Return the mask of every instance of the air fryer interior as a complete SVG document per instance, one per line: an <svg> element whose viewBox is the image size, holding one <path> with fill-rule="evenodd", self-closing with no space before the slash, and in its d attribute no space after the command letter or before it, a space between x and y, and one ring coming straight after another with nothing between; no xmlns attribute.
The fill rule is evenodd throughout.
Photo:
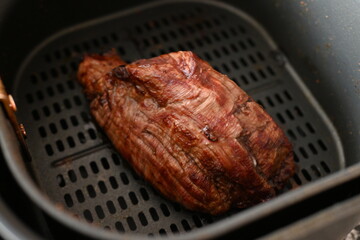
<svg viewBox="0 0 360 240"><path fill-rule="evenodd" d="M27 142L33 159L28 164L29 170L40 188L53 203L55 207L89 223L96 227L119 233L138 233L144 236L159 235L172 236L209 226L222 221L232 215L243 214L239 209L218 217L189 211L163 198L153 188L134 173L129 165L114 149L102 131L97 128L89 113L88 104L76 79L77 67L84 53L102 53L114 49L128 62L142 58L148 58L169 52L181 50L193 51L219 71L227 75L259 103L263 106L284 131L294 145L295 160L298 166L298 172L292 179L282 195L286 195L288 191L299 191L302 187L337 172L351 164L345 161L341 140L330 120L282 52L259 24L237 8L217 2L186 1L182 2L159 2L141 6L67 28L53 34L32 50L17 72L11 91L17 103L19 120L27 127Z"/></svg>

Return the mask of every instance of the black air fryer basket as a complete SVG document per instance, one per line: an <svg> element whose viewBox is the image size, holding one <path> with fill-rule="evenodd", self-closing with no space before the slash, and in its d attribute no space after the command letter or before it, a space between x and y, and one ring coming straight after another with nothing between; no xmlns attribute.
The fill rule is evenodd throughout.
<svg viewBox="0 0 360 240"><path fill-rule="evenodd" d="M17 108L16 116L26 129L26 147L21 141L22 129L18 129L11 116L14 104L9 107L8 97L1 92L1 99L4 106L0 112L0 138L2 154L0 196L0 216L7 236L23 237L32 234L43 238L62 239L66 237L106 239L134 239L154 237L189 239L226 237L247 238L263 237L274 238L337 238L343 236L360 218L359 200L360 162L360 11L360 5L354 1L316 1L186 1L111 2L83 1L63 1L55 3L48 1L2 1L0 9L0 73L5 86L16 102ZM284 131L293 144L297 171L282 194L272 200L244 210L235 210L216 217L187 210L163 197L135 173L125 160L116 152L109 141L90 116L88 103L76 79L77 66L85 53L104 53L114 48L126 62L180 50L191 50L208 62L217 70L227 75L259 103L263 106Z"/></svg>

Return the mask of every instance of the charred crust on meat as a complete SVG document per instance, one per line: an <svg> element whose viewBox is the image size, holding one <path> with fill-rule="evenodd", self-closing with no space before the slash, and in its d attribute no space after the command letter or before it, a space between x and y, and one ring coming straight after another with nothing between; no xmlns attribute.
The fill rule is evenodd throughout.
<svg viewBox="0 0 360 240"><path fill-rule="evenodd" d="M130 80L130 75L126 68L126 65L121 65L117 67L116 67L112 70L112 74L117 78L121 80L127 81Z"/></svg>
<svg viewBox="0 0 360 240"><path fill-rule="evenodd" d="M237 114L242 113L246 115L250 114L249 113L249 111L251 111L248 105L250 103L254 102L252 98L249 97L246 101L240 104L235 104L232 112L234 113L232 114Z"/></svg>

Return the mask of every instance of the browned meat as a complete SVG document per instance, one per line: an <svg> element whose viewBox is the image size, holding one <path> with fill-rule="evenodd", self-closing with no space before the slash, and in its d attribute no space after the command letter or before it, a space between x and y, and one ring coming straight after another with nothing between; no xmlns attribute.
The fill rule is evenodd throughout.
<svg viewBox="0 0 360 240"><path fill-rule="evenodd" d="M294 165L291 145L283 132L263 109L230 79L216 71L207 63L191 52L174 52L150 59L141 60L125 65L118 66L110 71L115 65L124 64L117 56L87 56L80 65L78 75L87 95L91 101L91 112L98 123L104 130L118 151L130 162L134 169L164 195L170 199L180 203L188 209L215 214L223 213L233 207L244 208L267 200L275 196L294 173Z"/></svg>

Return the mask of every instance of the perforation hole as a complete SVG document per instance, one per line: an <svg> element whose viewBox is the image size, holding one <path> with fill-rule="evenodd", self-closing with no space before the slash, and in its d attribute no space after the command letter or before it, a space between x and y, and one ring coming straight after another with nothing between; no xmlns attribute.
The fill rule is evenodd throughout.
<svg viewBox="0 0 360 240"><path fill-rule="evenodd" d="M84 123L89 123L90 122L90 118L88 114L85 112L81 112L81 118L83 119Z"/></svg>
<svg viewBox="0 0 360 240"><path fill-rule="evenodd" d="M71 52L68 48L64 48L63 51L64 52L66 57L70 57L71 56Z"/></svg>
<svg viewBox="0 0 360 240"><path fill-rule="evenodd" d="M162 228L159 230L159 234L163 236L167 235L166 230Z"/></svg>
<svg viewBox="0 0 360 240"><path fill-rule="evenodd" d="M51 145L47 144L46 143L45 148L46 152L48 156L52 156L54 153L53 149L52 149Z"/></svg>
<svg viewBox="0 0 360 240"><path fill-rule="evenodd" d="M38 76L34 73L30 75L30 79L31 83L36 84L38 83Z"/></svg>
<svg viewBox="0 0 360 240"><path fill-rule="evenodd" d="M85 200L85 198L82 191L81 190L77 190L75 193L77 199L79 203L83 203Z"/></svg>
<svg viewBox="0 0 360 240"><path fill-rule="evenodd" d="M252 72L250 70L250 74L249 72L251 79L255 82L259 81L258 80L257 76Z"/></svg>
<svg viewBox="0 0 360 240"><path fill-rule="evenodd" d="M182 225L184 230L187 232L191 230L191 228L187 220L183 219L181 222Z"/></svg>
<svg viewBox="0 0 360 240"><path fill-rule="evenodd" d="M106 205L110 214L115 214L116 213L116 209L114 203L112 201L108 201L107 200Z"/></svg>
<svg viewBox="0 0 360 240"><path fill-rule="evenodd" d="M40 75L41 78L44 82L48 80L48 76L45 72L41 72Z"/></svg>
<svg viewBox="0 0 360 240"><path fill-rule="evenodd" d="M296 153L294 151L293 155L294 153L294 158L295 162L299 162L299 159Z"/></svg>
<svg viewBox="0 0 360 240"><path fill-rule="evenodd" d="M303 175L307 181L311 181L312 179L310 175L306 169L302 169L301 171Z"/></svg>
<svg viewBox="0 0 360 240"><path fill-rule="evenodd" d="M260 69L259 68L258 72L260 76L264 79L268 78L267 77L265 73Z"/></svg>
<svg viewBox="0 0 360 240"><path fill-rule="evenodd" d="M55 94L55 93L52 87L51 88L50 86L46 88L46 93L47 93L49 97L53 97Z"/></svg>
<svg viewBox="0 0 360 240"><path fill-rule="evenodd" d="M79 124L79 122L77 118L75 117L77 116L72 116L71 115L70 120L73 126L78 126Z"/></svg>
<svg viewBox="0 0 360 240"><path fill-rule="evenodd" d="M289 130L287 130L288 137L289 135L291 139L296 140L297 139L295 134L294 133L290 128Z"/></svg>
<svg viewBox="0 0 360 240"><path fill-rule="evenodd" d="M207 52L204 53L206 59L209 61L212 61L212 59L211 55Z"/></svg>
<svg viewBox="0 0 360 240"><path fill-rule="evenodd" d="M309 156L305 149L302 147L300 147L299 150L301 154L304 158L308 159Z"/></svg>
<svg viewBox="0 0 360 240"><path fill-rule="evenodd" d="M238 52L239 50L237 46L232 43L231 42L230 47L233 52Z"/></svg>
<svg viewBox="0 0 360 240"><path fill-rule="evenodd" d="M164 216L166 217L170 216L170 212L168 208L165 204L161 203L163 204L160 204L160 207Z"/></svg>
<svg viewBox="0 0 360 240"><path fill-rule="evenodd" d="M140 193L143 199L143 200L148 201L149 200L149 196L147 190L144 188L140 188Z"/></svg>
<svg viewBox="0 0 360 240"><path fill-rule="evenodd" d="M315 147L312 143L310 143L308 144L309 148L314 155L317 155L318 153L317 149Z"/></svg>
<svg viewBox="0 0 360 240"><path fill-rule="evenodd" d="M129 197L133 205L137 205L139 202L137 197L135 193L134 192L130 192L129 195Z"/></svg>
<svg viewBox="0 0 360 240"><path fill-rule="evenodd" d="M36 119L36 121L40 119L40 116L37 110L33 110L32 112L32 116L35 121Z"/></svg>
<svg viewBox="0 0 360 240"><path fill-rule="evenodd" d="M285 112L288 117L290 120L294 120L295 119L292 113L288 110L285 111Z"/></svg>
<svg viewBox="0 0 360 240"><path fill-rule="evenodd" d="M108 191L104 181L99 181L98 184L99 188L102 194L103 193L104 194L108 192L106 191Z"/></svg>
<svg viewBox="0 0 360 240"><path fill-rule="evenodd" d="M287 100L291 101L293 99L289 92L286 90L283 91L283 92L285 96L287 99Z"/></svg>
<svg viewBox="0 0 360 240"><path fill-rule="evenodd" d="M174 209L176 212L180 212L181 211L181 207L180 204L176 203L171 204L173 205Z"/></svg>
<svg viewBox="0 0 360 240"><path fill-rule="evenodd" d="M115 224L115 228L120 232L125 232L125 230L123 224L121 222L117 221Z"/></svg>
<svg viewBox="0 0 360 240"><path fill-rule="evenodd" d="M58 151L60 151L61 152L65 150L65 148L63 142L61 140L57 140L56 143L56 147L57 145Z"/></svg>
<svg viewBox="0 0 360 240"><path fill-rule="evenodd" d="M241 64L245 67L249 66L248 65L247 61L243 58L240 58L240 60Z"/></svg>
<svg viewBox="0 0 360 240"><path fill-rule="evenodd" d="M57 129L56 125L54 123L50 123L49 126L50 131L52 134L56 134L58 130Z"/></svg>
<svg viewBox="0 0 360 240"><path fill-rule="evenodd" d="M34 102L34 99L32 95L30 94L26 94L26 98L27 102L31 104L32 103Z"/></svg>
<svg viewBox="0 0 360 240"><path fill-rule="evenodd" d="M104 211L103 210L101 206L98 205L95 207L95 211L99 219L104 219L105 217Z"/></svg>
<svg viewBox="0 0 360 240"><path fill-rule="evenodd" d="M84 166L80 166L79 169L80 174L82 178L86 179L88 176L88 174L86 168Z"/></svg>
<svg viewBox="0 0 360 240"><path fill-rule="evenodd" d="M312 165L311 168L314 174L318 177L322 176L321 175L321 174L318 168L314 165Z"/></svg>
<svg viewBox="0 0 360 240"><path fill-rule="evenodd" d="M54 103L53 106L53 110L54 108L55 113L60 113L61 111L61 107L58 103Z"/></svg>
<svg viewBox="0 0 360 240"><path fill-rule="evenodd" d="M307 128L310 133L315 133L315 129L313 127L310 123L307 123L305 124Z"/></svg>
<svg viewBox="0 0 360 240"><path fill-rule="evenodd" d="M249 84L249 81L245 75L241 75L241 79L244 84L247 85Z"/></svg>
<svg viewBox="0 0 360 240"><path fill-rule="evenodd" d="M319 146L320 146L323 151L327 151L327 147L322 140L319 140L317 141Z"/></svg>
<svg viewBox="0 0 360 240"><path fill-rule="evenodd" d="M47 53L44 57L44 58L47 63L51 63L52 61L52 59L50 55L48 54Z"/></svg>
<svg viewBox="0 0 360 240"><path fill-rule="evenodd" d="M158 221L159 219L158 213L157 212L155 208L151 207L149 210L149 212L151 216L154 221Z"/></svg>
<svg viewBox="0 0 360 240"><path fill-rule="evenodd" d="M116 177L111 176L110 178L109 176L109 180L110 184L113 189L117 189L119 186L115 178Z"/></svg>
<svg viewBox="0 0 360 240"><path fill-rule="evenodd" d="M45 116L47 117L51 115L50 109L46 106L45 105L42 109Z"/></svg>
<svg viewBox="0 0 360 240"><path fill-rule="evenodd" d="M74 96L73 99L74 99L74 103L78 106L82 105L82 102L79 96Z"/></svg>
<svg viewBox="0 0 360 240"><path fill-rule="evenodd" d="M276 75L272 67L268 66L267 69L268 72L273 76L275 76Z"/></svg>
<svg viewBox="0 0 360 240"><path fill-rule="evenodd" d="M199 228L203 226L203 225L200 219L197 215L193 215L193 217L192 217L194 222L197 228L198 227Z"/></svg>
<svg viewBox="0 0 360 240"><path fill-rule="evenodd" d="M53 78L57 78L59 75L58 71L54 68L53 67L50 71L50 73Z"/></svg>
<svg viewBox="0 0 360 240"><path fill-rule="evenodd" d="M114 164L118 166L119 164L120 166L120 158L118 156L118 154L117 156L114 152L111 156Z"/></svg>
<svg viewBox="0 0 360 240"><path fill-rule="evenodd" d="M265 109L265 107L262 101L260 100L255 101L263 108Z"/></svg>
<svg viewBox="0 0 360 240"><path fill-rule="evenodd" d="M239 65L234 61L232 59L231 64L233 67L233 68L238 69L239 69Z"/></svg>
<svg viewBox="0 0 360 240"><path fill-rule="evenodd" d="M35 93L37 98L39 99L37 100L41 100L40 101L44 99L44 96L42 92L40 91L38 91Z"/></svg>
<svg viewBox="0 0 360 240"><path fill-rule="evenodd" d="M92 140L96 139L97 137L96 133L94 129L91 128L87 130L89 135Z"/></svg>
<svg viewBox="0 0 360 240"><path fill-rule="evenodd" d="M174 224L172 224L171 223L170 228L173 233L178 233L179 231L178 227Z"/></svg>
<svg viewBox="0 0 360 240"><path fill-rule="evenodd" d="M99 169L96 163L97 162L92 161L90 164L91 169L94 174L97 174L99 171Z"/></svg>
<svg viewBox="0 0 360 240"><path fill-rule="evenodd" d="M76 182L77 180L77 178L75 172L73 170L69 170L68 173L69 178L71 182Z"/></svg>
<svg viewBox="0 0 360 240"><path fill-rule="evenodd" d="M294 108L297 115L301 117L305 116L303 114L303 113L299 107L295 106Z"/></svg>
<svg viewBox="0 0 360 240"><path fill-rule="evenodd" d="M301 180L297 174L296 173L293 177L294 180L297 185L302 185L302 181Z"/></svg>
<svg viewBox="0 0 360 240"><path fill-rule="evenodd" d="M47 136L47 135L46 131L44 127L39 127L38 132L39 130L39 135L43 138Z"/></svg>
<svg viewBox="0 0 360 240"><path fill-rule="evenodd" d="M127 173L122 172L120 175L120 177L124 185L128 185L129 184L129 180L126 174Z"/></svg>
<svg viewBox="0 0 360 240"><path fill-rule="evenodd" d="M96 192L93 186L92 185L88 185L86 188L89 196L91 198L95 198L96 196Z"/></svg>
<svg viewBox="0 0 360 240"><path fill-rule="evenodd" d="M56 178L57 182L59 187L64 187L66 184L64 177L60 174L58 174Z"/></svg>
<svg viewBox="0 0 360 240"><path fill-rule="evenodd" d="M256 64L256 59L250 54L249 53L248 57L253 64Z"/></svg>
<svg viewBox="0 0 360 240"><path fill-rule="evenodd" d="M74 148L75 146L75 142L73 138L73 137L70 136L66 138L68 144L70 148Z"/></svg>
<svg viewBox="0 0 360 240"><path fill-rule="evenodd" d="M65 202L67 207L69 207L69 208L73 206L74 204L74 203L70 194L65 194L64 197Z"/></svg>
<svg viewBox="0 0 360 240"><path fill-rule="evenodd" d="M110 166L106 158L104 157L102 158L101 159L101 163L104 169L107 170L111 167Z"/></svg>
<svg viewBox="0 0 360 240"><path fill-rule="evenodd" d="M121 195L119 198L118 196L118 201L120 208L124 210L128 208L127 204L125 200Z"/></svg>
<svg viewBox="0 0 360 240"><path fill-rule="evenodd" d="M271 98L270 97L266 97L266 100L268 104L272 107L276 106L275 105Z"/></svg>
<svg viewBox="0 0 360 240"><path fill-rule="evenodd" d="M147 226L148 224L147 218L146 217L144 213L142 212L141 211L138 215L138 217L140 221L140 222L143 226Z"/></svg>
<svg viewBox="0 0 360 240"><path fill-rule="evenodd" d="M66 109L71 109L72 107L72 106L69 100L68 99L64 99L64 101L63 102Z"/></svg>
<svg viewBox="0 0 360 240"><path fill-rule="evenodd" d="M85 135L81 132L80 131L77 135L80 143L84 144L86 141Z"/></svg>
<svg viewBox="0 0 360 240"><path fill-rule="evenodd" d="M300 126L297 126L296 128L297 132L301 135L299 136L306 137L306 134Z"/></svg>
<svg viewBox="0 0 360 240"><path fill-rule="evenodd" d="M62 84L58 83L56 86L57 91L61 94L65 92L64 86Z"/></svg>
<svg viewBox="0 0 360 240"><path fill-rule="evenodd" d="M63 130L64 130L68 129L68 125L65 119L61 119L60 121L60 125Z"/></svg>
<svg viewBox="0 0 360 240"><path fill-rule="evenodd" d="M225 64L222 64L222 66L226 73L229 73L230 71L229 67Z"/></svg>
<svg viewBox="0 0 360 240"><path fill-rule="evenodd" d="M320 163L321 167L325 170L326 173L330 173L331 171L329 167L326 163L327 162L321 161Z"/></svg>
<svg viewBox="0 0 360 240"><path fill-rule="evenodd" d="M59 60L59 58L60 60L62 56L61 55L61 54L59 50L56 50L54 53L55 58Z"/></svg>
<svg viewBox="0 0 360 240"><path fill-rule="evenodd" d="M69 73L67 72L69 72L67 67L65 65L61 65L60 67L61 73L65 75Z"/></svg>
<svg viewBox="0 0 360 240"><path fill-rule="evenodd" d="M136 224L133 218L131 217L127 217L126 222L127 220L128 227L129 225L130 230L135 231L137 228Z"/></svg>
<svg viewBox="0 0 360 240"><path fill-rule="evenodd" d="M276 114L276 115L279 121L283 124L286 122L283 116L279 113Z"/></svg>
<svg viewBox="0 0 360 240"><path fill-rule="evenodd" d="M89 210L85 210L83 213L83 215L88 222L91 223L93 222L93 217L90 211Z"/></svg>
<svg viewBox="0 0 360 240"><path fill-rule="evenodd" d="M213 52L216 58L220 58L221 56L220 52L215 49L214 51L213 49Z"/></svg>

